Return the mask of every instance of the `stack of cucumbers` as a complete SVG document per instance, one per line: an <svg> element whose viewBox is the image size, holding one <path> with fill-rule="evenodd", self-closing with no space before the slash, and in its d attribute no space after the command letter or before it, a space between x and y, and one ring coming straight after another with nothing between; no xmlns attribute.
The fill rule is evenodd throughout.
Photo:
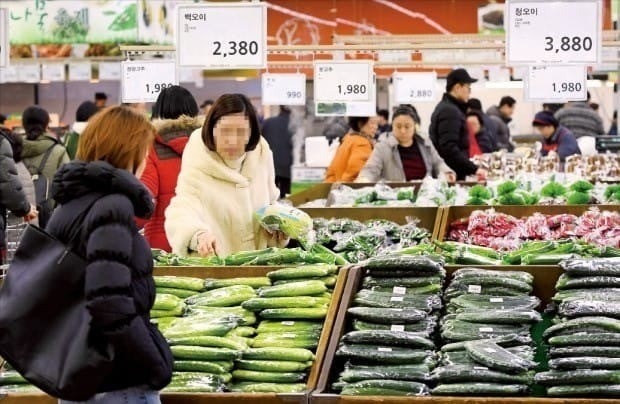
<svg viewBox="0 0 620 404"><path fill-rule="evenodd" d="M539 384L546 385L548 395L562 397L620 397L620 258L574 259L563 261L560 265L564 270L556 285L556 294L554 298L556 305L556 313L555 324L545 331L544 337L549 347L549 371L536 374L536 380Z"/></svg>
<svg viewBox="0 0 620 404"><path fill-rule="evenodd" d="M532 383L536 365L530 332L530 327L541 320L541 316L535 309L540 303L538 298L531 296L533 279L532 275L519 271L498 271L473 268L464 268L455 272L452 281L445 291L446 313L441 322L441 336L446 343L441 350L440 366L431 373L436 386L431 393L435 395L475 395L510 396L527 394Z"/></svg>
<svg viewBox="0 0 620 404"><path fill-rule="evenodd" d="M352 331L343 335L336 355L345 366L332 388L343 395L361 395L412 396L429 394L428 383L431 371L436 364L435 347L432 337L437 324L437 314L441 307L440 293L445 273L442 259L426 256L380 256L367 261L362 265L365 272L361 287L347 313Z"/></svg>
<svg viewBox="0 0 620 404"><path fill-rule="evenodd" d="M304 390L308 370L312 365L314 356L313 352L318 346L319 340L332 295L330 291L336 283L337 269L336 265L318 264L276 270L267 274L273 285L259 288L257 296L242 303L243 308L256 314L261 320L256 331L257 335L253 338L251 354L243 353L242 360L236 361L236 370L232 373L236 384L231 388L235 391L244 391L299 392ZM256 357L256 352L263 353Z"/></svg>
<svg viewBox="0 0 620 404"><path fill-rule="evenodd" d="M25 393L38 393L41 391L32 385L17 372L13 370L7 370L5 371L0 371L0 395L6 394Z"/></svg>

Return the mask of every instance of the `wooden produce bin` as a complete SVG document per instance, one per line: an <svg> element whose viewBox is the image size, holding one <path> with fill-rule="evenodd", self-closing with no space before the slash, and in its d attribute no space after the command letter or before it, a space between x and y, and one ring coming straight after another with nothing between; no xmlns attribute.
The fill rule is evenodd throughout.
<svg viewBox="0 0 620 404"><path fill-rule="evenodd" d="M533 397L464 397L436 396L414 397L379 396L342 396L331 393L329 387L336 375L342 368L342 364L334 357L341 338L347 331L347 310L351 305L357 292L360 288L364 274L364 270L358 267L352 267L349 272L346 285L342 296L340 305L321 371L317 387L310 397L310 404L384 403L389 404L399 404L408 402L442 404L576 404L596 404L619 403L618 399L576 399ZM556 281L562 272L558 266L540 266L532 267L524 266L516 268L512 266L493 266L493 270L520 270L531 273L534 277L534 287L533 294L542 299L540 310L549 302L554 293ZM446 266L447 275L446 282L450 280L454 271L465 266Z"/></svg>
<svg viewBox="0 0 620 404"><path fill-rule="evenodd" d="M451 223L459 219L469 217L471 213L477 210L484 210L493 209L497 212L504 213L519 218L533 215L535 213L540 213L549 215L568 214L580 215L592 208L597 208L601 211L609 211L620 212L620 205L527 205L523 206L509 205L499 205L495 206L457 206L445 207L442 215L442 219L437 232L437 239L443 242L449 233Z"/></svg>
<svg viewBox="0 0 620 404"><path fill-rule="evenodd" d="M43 393L29 393L25 394L16 394L0 395L0 404L57 404L58 400L50 396Z"/></svg>
<svg viewBox="0 0 620 404"><path fill-rule="evenodd" d="M246 403L277 404L281 403L300 404L306 404L310 393L317 385L326 351L345 286L348 272L348 268L340 268L336 284L334 287L332 300L317 347L315 362L310 371L307 383L307 391L303 393L287 394L265 393L238 393L234 392L222 393L162 393L162 404L216 404L223 403L227 404ZM278 268L269 266L257 266L253 267L158 267L154 269L154 276L172 275L177 276L188 276L206 279L211 278L227 278L264 276L269 272Z"/></svg>

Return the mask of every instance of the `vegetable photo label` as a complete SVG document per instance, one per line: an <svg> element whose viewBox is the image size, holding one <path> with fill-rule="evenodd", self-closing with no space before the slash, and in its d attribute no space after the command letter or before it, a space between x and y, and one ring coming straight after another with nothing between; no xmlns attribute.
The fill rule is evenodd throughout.
<svg viewBox="0 0 620 404"><path fill-rule="evenodd" d="M174 60L142 60L140 61L125 61L121 63L122 77L121 75L122 98L122 102L132 103L139 102L155 102L160 92L164 89L172 86L178 84L177 72Z"/></svg>
<svg viewBox="0 0 620 404"><path fill-rule="evenodd" d="M506 8L507 30L506 48L507 65L512 66L518 65L555 63L562 64L584 64L589 65L601 63L602 19L602 0L509 0ZM579 24L571 24L566 21L574 21L577 15L579 20Z"/></svg>
<svg viewBox="0 0 620 404"><path fill-rule="evenodd" d="M178 11L178 26L176 38L177 59L180 67L195 67L210 70L235 69L260 69L266 67L267 29L266 3L251 2L247 3L220 3L193 5L180 5Z"/></svg>

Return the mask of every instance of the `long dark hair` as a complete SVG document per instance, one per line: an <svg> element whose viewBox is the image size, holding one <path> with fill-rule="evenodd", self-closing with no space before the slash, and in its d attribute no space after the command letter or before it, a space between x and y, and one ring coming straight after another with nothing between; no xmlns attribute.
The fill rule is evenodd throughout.
<svg viewBox="0 0 620 404"><path fill-rule="evenodd" d="M152 110L152 117L162 119L176 119L183 115L194 117L198 115L198 106L192 94L186 89L176 85L163 89L160 93Z"/></svg>
<svg viewBox="0 0 620 404"><path fill-rule="evenodd" d="M38 106L30 106L22 113L22 124L26 133L26 138L29 140L36 140L40 136L46 132L50 121L49 113L44 109Z"/></svg>

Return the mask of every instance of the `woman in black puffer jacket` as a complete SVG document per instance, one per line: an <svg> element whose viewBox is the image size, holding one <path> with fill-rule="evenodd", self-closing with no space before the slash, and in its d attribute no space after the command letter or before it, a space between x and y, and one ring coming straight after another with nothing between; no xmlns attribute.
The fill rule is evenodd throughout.
<svg viewBox="0 0 620 404"><path fill-rule="evenodd" d="M111 370L98 390L98 394L86 403L159 403L158 391L169 383L172 371L172 355L166 342L155 326L149 322L149 313L156 297L152 272L153 266L150 249L134 223L134 217L146 218L152 214L153 206L150 194L137 178L143 169L147 151L153 140L154 129L145 117L125 107L110 107L94 116L80 138L76 161L64 165L56 174L52 187L53 197L60 205L47 226L47 230L63 242L67 244L75 226L82 226L81 241L76 247L76 252L86 258L89 263L85 275L85 289L93 334L106 340L114 347L115 360ZM76 212L82 211L95 200L82 222L74 224Z"/></svg>

